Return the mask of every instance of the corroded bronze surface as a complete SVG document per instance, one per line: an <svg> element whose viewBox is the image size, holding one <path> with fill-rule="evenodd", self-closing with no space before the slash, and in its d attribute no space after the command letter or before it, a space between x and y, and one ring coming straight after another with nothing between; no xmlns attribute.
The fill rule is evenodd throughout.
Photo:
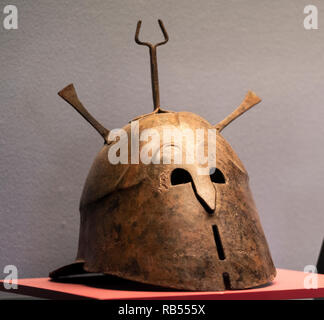
<svg viewBox="0 0 324 320"><path fill-rule="evenodd" d="M168 127L176 128L185 134L186 129L216 129L216 170L210 175L201 175L197 173L201 165L196 161L191 164L144 164L140 161L136 164L131 164L130 151L128 164L112 164L108 159L108 152L115 144L107 139L109 131L96 121L81 104L72 84L58 93L82 114L100 134L106 142L95 159L85 184L80 204L81 221L80 226L79 246L76 262L51 273L52 278L80 272L99 272L145 283L185 290L209 290L242 289L265 284L275 277L275 270L248 183L248 175L241 161L228 143L220 133L228 124L260 101L253 92L249 92L240 106L231 114L217 125L213 125L197 115L189 112L173 112L160 109L158 90L154 93L154 82L152 77L154 112L138 117L139 134L148 128L153 128L163 135L162 131ZM123 128L131 142L131 123ZM163 31L167 42L167 36L162 23L159 23ZM140 142L138 149L142 150L145 142ZM158 144L154 146L157 150L163 146ZM138 38L139 23L136 34ZM129 152L131 147L128 143Z"/></svg>

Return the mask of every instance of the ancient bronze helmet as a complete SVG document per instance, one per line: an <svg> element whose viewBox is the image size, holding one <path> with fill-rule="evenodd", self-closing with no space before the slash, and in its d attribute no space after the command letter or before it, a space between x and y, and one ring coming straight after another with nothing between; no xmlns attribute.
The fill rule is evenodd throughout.
<svg viewBox="0 0 324 320"><path fill-rule="evenodd" d="M253 92L249 92L240 106L227 117L216 125L212 125L207 121L194 113L166 111L160 108L156 54L156 47L168 41L168 36L162 22L158 20L166 40L156 45L138 40L141 22L138 23L135 37L136 43L148 46L150 50L154 111L133 120L123 128L128 151L132 150L133 126L137 123L137 135L152 127L160 134L164 128L176 128L185 135L186 129L214 129L216 133L214 141L216 152L215 166L208 168L210 174L199 174L200 164L196 162L185 164L172 162L168 163L131 161L131 151L127 155L127 163L111 163L108 158L108 154L122 139L110 140L111 131L105 128L88 113L79 100L72 83L58 94L75 108L99 133L104 138L104 144L94 161L86 181L80 203L81 217L78 254L75 262L50 273L51 278L86 272L107 274L148 284L184 290L197 290L201 291L250 288L270 282L274 278L276 273L248 183L248 175L242 163L221 132L230 122L261 101ZM153 150L161 148L160 142L156 142L152 147L152 158L156 155ZM167 146L174 151L177 147L174 141ZM145 146L144 141L140 141L138 147L141 151Z"/></svg>

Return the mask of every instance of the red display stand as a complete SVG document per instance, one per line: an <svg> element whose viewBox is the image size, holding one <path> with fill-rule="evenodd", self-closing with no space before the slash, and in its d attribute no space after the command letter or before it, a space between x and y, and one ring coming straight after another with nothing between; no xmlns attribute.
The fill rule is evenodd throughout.
<svg viewBox="0 0 324 320"><path fill-rule="evenodd" d="M306 289L304 286L305 277L309 274L303 272L281 269L277 269L277 276L273 282L268 285L246 290L232 290L226 291L204 292L163 291L137 291L136 287L131 290L123 288L119 288L114 285L114 289L109 288L104 288L87 284L77 283L65 283L52 281L48 278L39 278L19 279L17 289L6 290L3 284L3 280L1 280L0 287L1 291L42 298L53 299L91 299L104 300L127 299L143 299L170 300L174 299L181 300L193 299L216 300L248 300L252 299L263 300L292 299L300 299L307 298L324 297L324 275L318 274L317 279L318 289Z"/></svg>

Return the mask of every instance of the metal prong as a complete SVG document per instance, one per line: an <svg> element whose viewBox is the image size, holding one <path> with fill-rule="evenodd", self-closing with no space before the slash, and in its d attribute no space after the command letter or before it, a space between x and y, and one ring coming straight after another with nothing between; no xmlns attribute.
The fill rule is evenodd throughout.
<svg viewBox="0 0 324 320"><path fill-rule="evenodd" d="M106 139L108 138L109 130L102 126L88 111L83 105L80 101L78 97L75 89L72 83L57 93L61 97L73 107L92 125L103 138L105 142L109 141Z"/></svg>
<svg viewBox="0 0 324 320"><path fill-rule="evenodd" d="M168 42L169 38L166 30L163 24L162 20L159 19L158 22L159 24L165 39L164 41L159 43L155 45L156 47L164 44Z"/></svg>
<svg viewBox="0 0 324 320"><path fill-rule="evenodd" d="M158 68L157 64L156 47L165 44L169 39L168 35L164 26L162 20L159 19L158 22L161 29L164 37L164 41L161 42L154 45L148 42L144 42L140 40L139 39L139 34L141 26L141 21L142 20L138 21L135 35L135 42L140 45L144 45L148 47L149 47L150 53L151 74L152 92L153 98L154 110L156 110L160 108L159 88L158 75Z"/></svg>
<svg viewBox="0 0 324 320"><path fill-rule="evenodd" d="M223 120L216 125L215 128L220 132L228 125L234 120L240 116L248 110L260 102L261 102L261 100L254 92L250 91L249 90L245 98L238 108L237 108L229 115Z"/></svg>
<svg viewBox="0 0 324 320"><path fill-rule="evenodd" d="M149 47L152 47L152 44L145 42L140 41L139 38L139 34L142 22L140 19L137 24L137 26L135 36L135 42L140 45L145 45Z"/></svg>

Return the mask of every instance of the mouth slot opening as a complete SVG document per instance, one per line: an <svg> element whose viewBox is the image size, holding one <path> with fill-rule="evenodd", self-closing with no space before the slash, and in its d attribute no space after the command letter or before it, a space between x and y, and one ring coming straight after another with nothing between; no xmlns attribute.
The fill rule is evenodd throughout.
<svg viewBox="0 0 324 320"><path fill-rule="evenodd" d="M223 273L223 278L224 286L226 290L230 290L231 289L230 278L229 274L226 272Z"/></svg>
<svg viewBox="0 0 324 320"><path fill-rule="evenodd" d="M218 254L219 259L221 260L225 260L225 255L222 243L219 232L217 225L213 225L212 228L214 236L214 238Z"/></svg>

